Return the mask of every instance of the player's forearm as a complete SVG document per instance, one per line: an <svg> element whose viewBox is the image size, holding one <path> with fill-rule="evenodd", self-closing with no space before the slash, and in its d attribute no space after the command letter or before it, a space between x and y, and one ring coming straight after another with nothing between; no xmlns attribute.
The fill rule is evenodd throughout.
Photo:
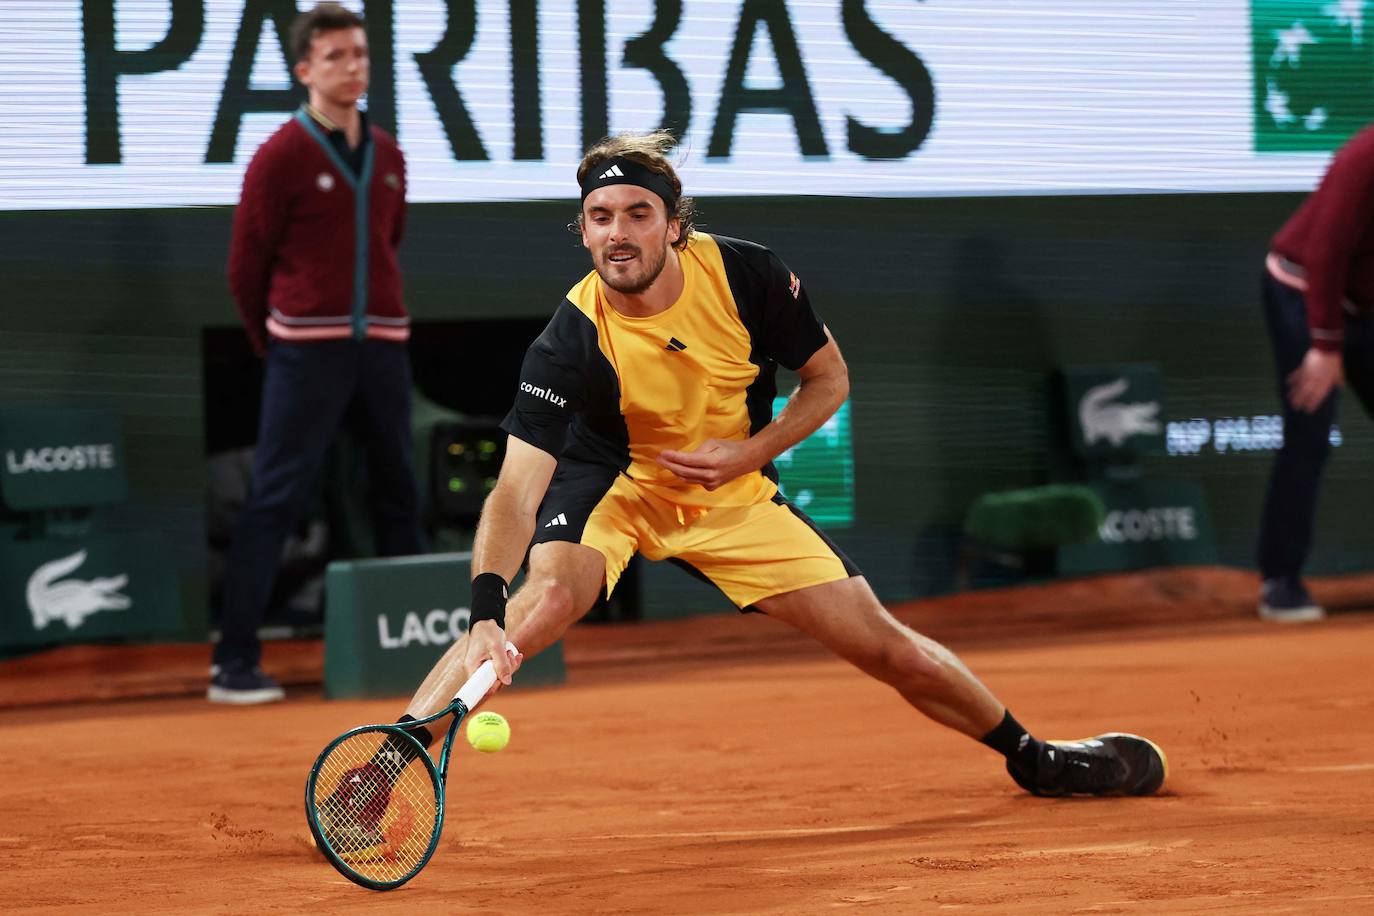
<svg viewBox="0 0 1374 916"><path fill-rule="evenodd" d="M474 540L472 566L473 575L487 572L496 573L509 583L519 570L533 535L537 505L530 506L516 494L498 484L485 502Z"/></svg>
<svg viewBox="0 0 1374 916"><path fill-rule="evenodd" d="M750 443L762 457L759 466L767 463L814 432L832 416L848 396L849 386L847 372L840 371L821 374L803 379L774 420L751 438Z"/></svg>

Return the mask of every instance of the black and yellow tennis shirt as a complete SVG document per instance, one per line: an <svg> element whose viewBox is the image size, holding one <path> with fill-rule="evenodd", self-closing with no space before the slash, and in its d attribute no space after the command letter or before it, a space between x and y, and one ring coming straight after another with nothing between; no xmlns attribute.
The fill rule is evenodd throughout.
<svg viewBox="0 0 1374 916"><path fill-rule="evenodd" d="M771 250L751 242L696 232L679 256L685 281L680 298L666 310L647 319L622 316L605 299L600 278L594 270L570 290L545 329L527 351L514 406L501 425L507 432L564 461L593 463L622 472L649 493L683 506L700 507L753 504L771 499L776 492L776 473L771 464L712 491L677 477L654 461L663 450L693 450L709 439L744 440L771 421L778 365L798 370L827 342L826 333L799 281Z"/></svg>

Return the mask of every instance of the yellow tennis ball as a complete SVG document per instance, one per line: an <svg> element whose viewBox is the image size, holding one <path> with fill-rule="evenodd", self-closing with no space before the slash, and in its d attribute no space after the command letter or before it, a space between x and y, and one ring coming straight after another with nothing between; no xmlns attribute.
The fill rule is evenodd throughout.
<svg viewBox="0 0 1374 916"><path fill-rule="evenodd" d="M509 742L511 732L508 722L497 712L480 712L468 721L466 732L468 741L476 750L486 753L492 753L502 750Z"/></svg>

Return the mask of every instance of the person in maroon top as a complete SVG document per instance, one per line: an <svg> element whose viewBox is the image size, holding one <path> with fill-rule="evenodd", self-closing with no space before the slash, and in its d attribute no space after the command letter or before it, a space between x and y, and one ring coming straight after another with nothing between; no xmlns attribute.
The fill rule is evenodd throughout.
<svg viewBox="0 0 1374 916"><path fill-rule="evenodd" d="M257 633L266 613L286 537L300 519L328 447L345 418L356 423L367 449L372 512L380 554L411 555L425 551L413 465L410 423L411 375L405 343L410 334L397 257L405 221L405 162L395 140L368 120L357 104L369 86L368 40L361 17L334 3L322 3L296 19L292 31L296 78L308 89L309 101L259 148L246 170L240 203L235 212L228 267L229 284L250 341L267 362L251 492L236 523L221 596L221 638L215 647L207 697L215 702L256 703L282 699L281 685L260 670L261 648Z"/></svg>
<svg viewBox="0 0 1374 916"><path fill-rule="evenodd" d="M1301 575L1310 550L1320 477L1329 452L1339 386L1348 386L1369 414L1374 415L1374 324L1369 320L1374 301L1374 125L1357 133L1336 153L1321 183L1274 237L1266 262L1263 289L1266 317L1277 366L1279 396L1284 410L1284 442L1275 460L1261 518L1258 558L1263 581L1259 609L1262 618L1285 622L1321 620L1325 611L1311 599Z"/></svg>

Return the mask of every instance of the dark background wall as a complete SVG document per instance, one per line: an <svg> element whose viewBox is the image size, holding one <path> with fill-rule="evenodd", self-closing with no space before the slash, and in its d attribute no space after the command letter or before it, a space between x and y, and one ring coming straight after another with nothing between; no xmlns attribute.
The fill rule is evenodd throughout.
<svg viewBox="0 0 1374 916"><path fill-rule="evenodd" d="M1157 360L1163 368L1164 420L1276 413L1272 369L1256 298L1266 240L1300 199L1292 193L1190 196L937 199L703 199L704 229L768 243L800 276L843 347L852 373L857 499L857 525L834 533L889 601L949 588L954 532L970 500L982 491L1045 481L1050 457L1048 374L1058 364ZM96 406L114 409L124 418L132 497L127 505L104 513L107 527L162 531L192 603L203 602L204 447L201 330L237 322L222 276L231 211L217 209L0 213L0 263L7 301L0 311L0 402L7 406ZM413 206L403 255L409 304L417 320L542 318L589 267L585 254L565 226L575 209L572 202ZM1374 540L1360 507L1374 469L1368 421L1347 408L1322 505L1314 572L1343 571L1367 563ZM1251 545L1270 453L1214 455L1208 448L1201 456L1150 458L1151 473L1204 479L1223 563L1252 566ZM660 604L686 600L674 572L648 580ZM457 358L450 370L491 398L480 363Z"/></svg>

